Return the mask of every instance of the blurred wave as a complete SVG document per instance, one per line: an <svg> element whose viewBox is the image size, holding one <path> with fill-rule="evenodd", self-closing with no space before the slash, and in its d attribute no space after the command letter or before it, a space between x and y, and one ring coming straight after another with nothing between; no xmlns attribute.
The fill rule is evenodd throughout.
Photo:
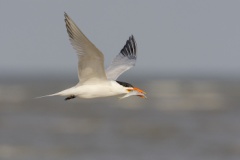
<svg viewBox="0 0 240 160"><path fill-rule="evenodd" d="M70 80L62 79L56 77L51 79L31 79L18 81L5 80L0 83L0 160L55 159L61 160L68 159L81 159L85 160L100 159L109 160L136 159L174 159L183 160L192 159L196 160L200 159L211 160L240 159L240 118L239 114L240 94L240 80L229 80L205 78L169 78L141 80L132 78L131 83L147 92L147 99L145 100L136 97L120 100L116 97L95 99L94 100L76 99L69 101L64 101L64 97L56 97L41 99L32 99L35 97L55 92L69 87L75 84L75 80Z"/></svg>

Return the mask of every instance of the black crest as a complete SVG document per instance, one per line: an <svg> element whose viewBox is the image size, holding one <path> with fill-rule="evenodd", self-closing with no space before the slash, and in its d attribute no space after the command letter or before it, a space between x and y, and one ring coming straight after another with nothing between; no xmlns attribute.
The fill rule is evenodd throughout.
<svg viewBox="0 0 240 160"><path fill-rule="evenodd" d="M116 82L125 87L132 87L134 86L130 84L125 82L117 81Z"/></svg>

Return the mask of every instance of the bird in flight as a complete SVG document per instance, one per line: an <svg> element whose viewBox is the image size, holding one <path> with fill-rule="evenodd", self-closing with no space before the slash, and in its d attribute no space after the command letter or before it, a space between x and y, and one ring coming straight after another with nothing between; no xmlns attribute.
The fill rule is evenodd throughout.
<svg viewBox="0 0 240 160"><path fill-rule="evenodd" d="M109 67L105 71L104 66L104 56L100 50L85 36L73 21L66 13L64 13L66 26L70 41L73 47L76 51L78 56L78 73L79 83L75 86L57 93L40 97L37 98L52 96L64 96L66 101L77 97L82 98L93 98L113 96L120 95L124 95L119 98L125 98L131 96L138 96L142 98L146 98L144 91L130 84L125 82L117 81L117 78L124 72L134 66L136 61L137 55L137 46L133 35L129 37L125 45L120 52L114 59Z"/></svg>

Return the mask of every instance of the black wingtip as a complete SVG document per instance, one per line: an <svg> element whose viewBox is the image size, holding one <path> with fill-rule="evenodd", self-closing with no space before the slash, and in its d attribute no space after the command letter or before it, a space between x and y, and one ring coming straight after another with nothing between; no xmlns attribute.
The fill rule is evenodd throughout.
<svg viewBox="0 0 240 160"><path fill-rule="evenodd" d="M120 51L123 56L126 56L130 58L136 58L137 47L136 42L133 35L131 35L128 40L127 40L125 45L122 49L121 51Z"/></svg>
<svg viewBox="0 0 240 160"><path fill-rule="evenodd" d="M70 18L66 12L64 12L65 21L67 21L69 18L70 20Z"/></svg>
<svg viewBox="0 0 240 160"><path fill-rule="evenodd" d="M64 20L66 23L68 18L69 20L69 17L67 13L65 11L64 14L64 18L65 16Z"/></svg>
<svg viewBox="0 0 240 160"><path fill-rule="evenodd" d="M68 17L67 13L65 11L64 13L64 17Z"/></svg>

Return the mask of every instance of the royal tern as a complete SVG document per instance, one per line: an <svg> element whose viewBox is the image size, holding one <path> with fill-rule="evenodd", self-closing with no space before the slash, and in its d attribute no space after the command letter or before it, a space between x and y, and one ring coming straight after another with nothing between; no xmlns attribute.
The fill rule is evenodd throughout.
<svg viewBox="0 0 240 160"><path fill-rule="evenodd" d="M83 98L92 98L122 95L124 95L119 98L124 98L135 95L142 98L146 98L144 91L138 88L134 87L130 84L125 82L121 82L116 80L122 73L134 66L136 61L137 55L137 48L135 40L133 36L134 35L130 36L125 45L118 55L114 59L109 67L105 71L104 66L104 57L101 51L95 47L95 46L81 31L69 16L64 12L66 26L70 41L73 47L76 51L78 56L78 73L79 83L75 86L57 93L40 97L39 98L50 96L64 96L66 100L72 99L76 97Z"/></svg>

